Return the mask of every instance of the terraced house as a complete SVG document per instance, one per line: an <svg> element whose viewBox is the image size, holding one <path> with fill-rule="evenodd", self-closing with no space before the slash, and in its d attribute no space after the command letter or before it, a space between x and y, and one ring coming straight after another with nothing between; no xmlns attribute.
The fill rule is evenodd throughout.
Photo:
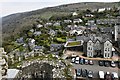
<svg viewBox="0 0 120 80"><path fill-rule="evenodd" d="M85 47L83 48L85 48L84 51L86 53L87 57L97 57L110 58L112 57L112 43L109 39L103 40L98 40L100 39L92 40L91 39L87 40L84 44Z"/></svg>

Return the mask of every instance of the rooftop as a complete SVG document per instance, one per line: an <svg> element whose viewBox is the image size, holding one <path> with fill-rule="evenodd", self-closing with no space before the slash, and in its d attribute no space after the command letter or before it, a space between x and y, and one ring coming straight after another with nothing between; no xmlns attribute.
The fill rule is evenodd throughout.
<svg viewBox="0 0 120 80"><path fill-rule="evenodd" d="M67 43L66 41L65 47L69 47L80 46L82 45L82 41L68 41Z"/></svg>

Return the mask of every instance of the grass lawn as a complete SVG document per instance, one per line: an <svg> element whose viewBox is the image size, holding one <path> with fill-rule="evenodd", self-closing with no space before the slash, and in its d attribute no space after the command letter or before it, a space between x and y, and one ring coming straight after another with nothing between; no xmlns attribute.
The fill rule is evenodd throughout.
<svg viewBox="0 0 120 80"><path fill-rule="evenodd" d="M62 42L66 42L66 40L61 38L57 38L57 41Z"/></svg>
<svg viewBox="0 0 120 80"><path fill-rule="evenodd" d="M79 42L81 41L76 41L74 42L68 42L67 46L74 46L82 44Z"/></svg>

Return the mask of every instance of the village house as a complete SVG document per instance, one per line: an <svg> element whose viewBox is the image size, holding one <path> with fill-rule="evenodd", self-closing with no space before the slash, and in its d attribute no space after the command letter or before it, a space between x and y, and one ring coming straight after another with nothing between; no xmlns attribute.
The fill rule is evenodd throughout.
<svg viewBox="0 0 120 80"><path fill-rule="evenodd" d="M85 14L85 17L94 17L94 15L90 14Z"/></svg>
<svg viewBox="0 0 120 80"><path fill-rule="evenodd" d="M72 23L72 20L64 20L64 23Z"/></svg>
<svg viewBox="0 0 120 80"><path fill-rule="evenodd" d="M44 47L42 46L35 46L33 50L34 57L35 56L41 56L39 55L43 54Z"/></svg>
<svg viewBox="0 0 120 80"><path fill-rule="evenodd" d="M83 30L79 29L81 30L70 30L69 32L71 36L76 35L82 35L83 34Z"/></svg>
<svg viewBox="0 0 120 80"><path fill-rule="evenodd" d="M111 33L112 35L112 33L114 29L115 28L109 27L102 27L100 28L99 28L101 33Z"/></svg>
<svg viewBox="0 0 120 80"><path fill-rule="evenodd" d="M97 19L96 22L96 24L119 24L119 22L120 24L119 19Z"/></svg>
<svg viewBox="0 0 120 80"><path fill-rule="evenodd" d="M25 42L24 41L23 37L20 37L20 38L16 40L16 42L21 44Z"/></svg>
<svg viewBox="0 0 120 80"><path fill-rule="evenodd" d="M101 40L98 38L95 39L94 37L92 41L92 38L88 40L84 43L84 49L85 47L84 52L86 53L87 57L97 57L110 58L112 57L112 42L108 39L102 40L104 39Z"/></svg>
<svg viewBox="0 0 120 80"><path fill-rule="evenodd" d="M104 53L104 58L111 58L112 56L112 45L111 41L107 40L103 43L104 50L103 48L102 52Z"/></svg>
<svg viewBox="0 0 120 80"><path fill-rule="evenodd" d="M55 26L60 26L60 22L56 22L52 25Z"/></svg>
<svg viewBox="0 0 120 80"><path fill-rule="evenodd" d="M35 31L34 34L35 36L39 36L41 33L42 35L41 31Z"/></svg>
<svg viewBox="0 0 120 80"><path fill-rule="evenodd" d="M52 24L54 23L48 22L44 24L45 27L50 26L54 25Z"/></svg>
<svg viewBox="0 0 120 80"><path fill-rule="evenodd" d="M56 31L55 31L51 29L50 29L49 33L51 36L55 36L57 34Z"/></svg>
<svg viewBox="0 0 120 80"><path fill-rule="evenodd" d="M72 15L73 16L77 16L79 14L77 12L73 12Z"/></svg>
<svg viewBox="0 0 120 80"><path fill-rule="evenodd" d="M51 44L50 47L50 52L56 55L59 55L59 53L62 49L63 48L63 44Z"/></svg>
<svg viewBox="0 0 120 80"><path fill-rule="evenodd" d="M102 8L98 9L98 12L102 12L106 10L106 8Z"/></svg>
<svg viewBox="0 0 120 80"><path fill-rule="evenodd" d="M82 19L77 18L79 19L74 19L73 22L74 24L83 22Z"/></svg>
<svg viewBox="0 0 120 80"><path fill-rule="evenodd" d="M41 24L39 24L35 27L40 28L44 26Z"/></svg>
<svg viewBox="0 0 120 80"><path fill-rule="evenodd" d="M33 49L35 46L35 39L29 38L28 43L31 49Z"/></svg>

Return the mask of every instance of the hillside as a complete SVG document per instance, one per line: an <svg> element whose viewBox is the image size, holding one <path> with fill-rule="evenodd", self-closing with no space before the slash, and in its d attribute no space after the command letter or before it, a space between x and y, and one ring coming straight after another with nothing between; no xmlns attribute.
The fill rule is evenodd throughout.
<svg viewBox="0 0 120 80"><path fill-rule="evenodd" d="M83 10L89 9L91 10L95 10L99 8L103 8L114 7L114 6L116 7L120 7L117 2L115 3L93 3L91 2L87 3L83 2L85 3L79 3L69 4L63 5L52 7L45 8L33 11L28 12L20 13L9 15L5 17L2 18L3 35L3 39L5 39L7 36L7 38L11 36L16 36L14 35L18 34L23 31L23 30L28 28L32 26L36 21L36 20L40 21L38 20L44 19L48 20L51 16L56 15L66 15L70 14L70 13L75 11L79 12Z"/></svg>

